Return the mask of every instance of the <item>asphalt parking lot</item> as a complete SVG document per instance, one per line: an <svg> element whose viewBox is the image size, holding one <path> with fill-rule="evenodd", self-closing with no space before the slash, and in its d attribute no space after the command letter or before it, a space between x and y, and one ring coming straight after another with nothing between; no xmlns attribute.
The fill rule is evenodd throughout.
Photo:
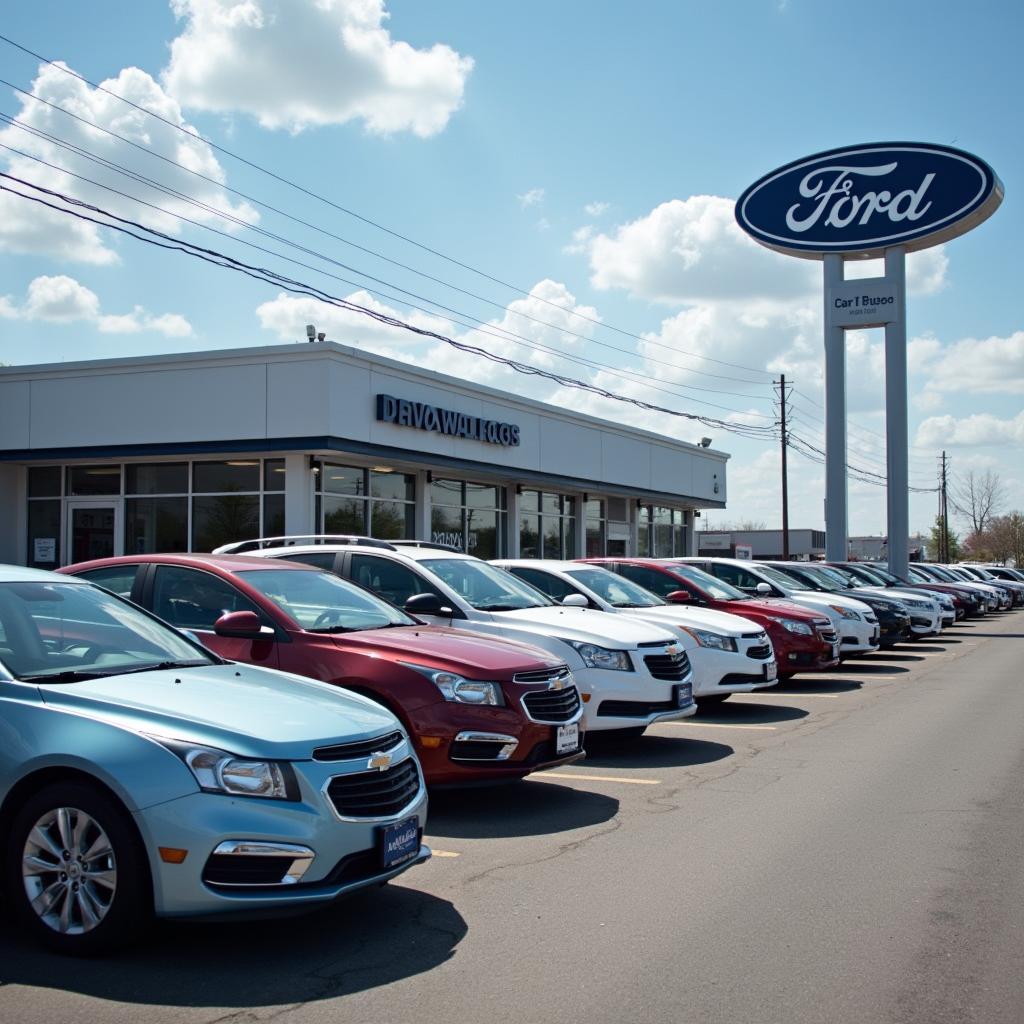
<svg viewBox="0 0 1024 1024"><path fill-rule="evenodd" d="M586 761L504 788L444 794L433 799L427 833L436 858L388 886L313 915L255 924L161 925L147 946L103 961L56 959L29 946L0 918L0 1020L19 1024L211 1022L583 1021L592 1022L878 1022L1019 1024L1024 1015L1024 611L948 629L939 640L910 644L755 694L739 696L691 720L653 727L641 741L594 750Z"/></svg>

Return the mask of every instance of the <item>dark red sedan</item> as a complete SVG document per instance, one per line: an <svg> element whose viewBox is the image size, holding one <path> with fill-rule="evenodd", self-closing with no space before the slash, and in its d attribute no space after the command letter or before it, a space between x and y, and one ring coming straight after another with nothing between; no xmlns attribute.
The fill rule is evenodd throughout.
<svg viewBox="0 0 1024 1024"><path fill-rule="evenodd" d="M579 560L598 564L627 578L670 602L709 608L738 615L756 622L768 632L776 654L779 676L784 679L798 672L816 671L836 666L839 662L840 640L827 617L786 601L751 597L723 581L689 564L646 558L596 558Z"/></svg>
<svg viewBox="0 0 1024 1024"><path fill-rule="evenodd" d="M425 625L356 584L304 564L228 555L138 555L79 563L59 570L84 578L131 600L177 628L188 631L222 658L278 669L340 685L388 707L403 722L413 740L428 785L444 785L521 778L531 772L583 758L582 702L569 668L544 651L520 642L483 636L443 626Z"/></svg>

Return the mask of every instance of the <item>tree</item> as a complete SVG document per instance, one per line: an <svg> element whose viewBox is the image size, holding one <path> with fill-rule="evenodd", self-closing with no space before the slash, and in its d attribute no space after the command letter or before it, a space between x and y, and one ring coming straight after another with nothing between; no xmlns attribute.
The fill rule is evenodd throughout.
<svg viewBox="0 0 1024 1024"><path fill-rule="evenodd" d="M942 516L936 516L935 525L931 528L930 557L938 558L943 550L942 539ZM951 562L956 561L960 558L960 541L958 537L950 528L947 521L946 528L946 540L948 548L948 558Z"/></svg>
<svg viewBox="0 0 1024 1024"><path fill-rule="evenodd" d="M1012 559L1018 567L1024 563L1024 517L1018 511L1007 515L993 518L989 528L983 538L983 546L986 553L995 561L1006 562Z"/></svg>
<svg viewBox="0 0 1024 1024"><path fill-rule="evenodd" d="M713 528L715 532L743 532L764 530L768 527L765 521L746 519L729 521L721 523ZM711 529L710 525L706 525L705 529Z"/></svg>
<svg viewBox="0 0 1024 1024"><path fill-rule="evenodd" d="M972 535L983 535L991 521L999 511L1004 502L1005 491L998 474L988 470L981 474L971 469L965 476L960 477L956 485L950 489L949 495L955 511L970 523Z"/></svg>

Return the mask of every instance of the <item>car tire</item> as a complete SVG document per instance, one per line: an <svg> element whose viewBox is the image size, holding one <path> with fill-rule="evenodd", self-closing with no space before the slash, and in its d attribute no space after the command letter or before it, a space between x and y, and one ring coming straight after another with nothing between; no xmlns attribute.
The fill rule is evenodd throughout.
<svg viewBox="0 0 1024 1024"><path fill-rule="evenodd" d="M697 702L699 711L700 707L705 705L710 706L717 706L729 699L732 693L719 693L721 694L699 695L695 698Z"/></svg>
<svg viewBox="0 0 1024 1024"><path fill-rule="evenodd" d="M15 814L7 841L5 891L18 920L29 934L52 951L65 955L91 956L124 946L135 938L152 917L152 887L145 851L125 808L99 788L77 780L52 784L33 794Z"/></svg>

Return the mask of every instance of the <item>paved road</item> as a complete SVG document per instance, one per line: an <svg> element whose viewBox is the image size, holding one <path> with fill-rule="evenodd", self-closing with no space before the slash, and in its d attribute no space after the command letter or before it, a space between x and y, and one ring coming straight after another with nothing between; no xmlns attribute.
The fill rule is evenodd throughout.
<svg viewBox="0 0 1024 1024"><path fill-rule="evenodd" d="M109 962L53 960L26 946L0 921L0 1019L7 1024L235 1022L519 1022L762 1024L1021 1024L1024 1005L1024 612L1016 612L795 684L730 701L709 715L652 730L641 742L515 787L436 800L427 832L441 856L386 889L310 917L247 926L164 926L149 945Z"/></svg>

